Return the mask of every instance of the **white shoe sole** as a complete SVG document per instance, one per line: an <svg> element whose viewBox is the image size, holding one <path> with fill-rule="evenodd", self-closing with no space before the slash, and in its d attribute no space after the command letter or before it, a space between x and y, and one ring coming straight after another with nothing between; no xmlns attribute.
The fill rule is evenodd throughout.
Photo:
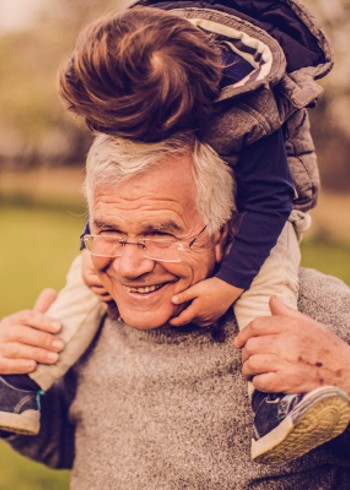
<svg viewBox="0 0 350 490"><path fill-rule="evenodd" d="M3 430L18 434L35 435L39 433L40 427L40 412L37 410L27 410L20 414L17 414L4 412L0 412L0 430Z"/></svg>
<svg viewBox="0 0 350 490"><path fill-rule="evenodd" d="M350 419L350 400L341 390L335 387L326 386L316 389L306 395L303 399L286 417L277 427L258 440L252 440L251 454L253 462L268 464L282 464L297 458L307 453L313 449L340 435L348 426Z"/></svg>

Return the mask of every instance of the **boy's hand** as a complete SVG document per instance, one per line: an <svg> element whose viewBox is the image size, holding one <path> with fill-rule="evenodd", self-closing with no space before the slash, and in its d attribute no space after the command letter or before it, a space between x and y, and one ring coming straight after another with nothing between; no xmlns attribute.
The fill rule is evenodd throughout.
<svg viewBox="0 0 350 490"><path fill-rule="evenodd" d="M243 289L237 288L216 277L213 277L198 283L186 290L174 296L171 301L175 304L180 304L192 301L190 305L177 316L170 321L170 324L174 326L182 326L190 323L194 323L202 327L208 327L223 315L237 298L241 295Z"/></svg>
<svg viewBox="0 0 350 490"><path fill-rule="evenodd" d="M110 295L103 286L98 276L92 261L90 253L84 248L81 253L82 255L82 274L84 282L99 299L103 304L107 308L109 302L112 301L112 297Z"/></svg>

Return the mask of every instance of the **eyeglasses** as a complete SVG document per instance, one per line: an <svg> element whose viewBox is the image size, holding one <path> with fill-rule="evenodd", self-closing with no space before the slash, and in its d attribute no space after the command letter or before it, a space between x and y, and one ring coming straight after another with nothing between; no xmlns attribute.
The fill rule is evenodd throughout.
<svg viewBox="0 0 350 490"><path fill-rule="evenodd" d="M109 258L116 258L121 256L126 245L130 245L135 246L143 253L144 257L153 260L163 262L181 262L182 258L181 255L187 250L191 248L207 227L206 224L197 235L188 241L180 240L174 237L154 238L144 238L135 242L128 241L116 233L110 235L84 235L84 242L87 249L93 256Z"/></svg>

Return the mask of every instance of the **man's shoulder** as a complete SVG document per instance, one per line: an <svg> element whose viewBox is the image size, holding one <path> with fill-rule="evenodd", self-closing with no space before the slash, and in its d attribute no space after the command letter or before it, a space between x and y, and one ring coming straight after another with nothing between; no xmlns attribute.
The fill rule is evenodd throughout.
<svg viewBox="0 0 350 490"><path fill-rule="evenodd" d="M344 339L350 340L350 290L349 286L339 279L335 277L324 274L316 270L301 268L299 278L300 278L299 307L300 311L321 322L328 325L340 336Z"/></svg>

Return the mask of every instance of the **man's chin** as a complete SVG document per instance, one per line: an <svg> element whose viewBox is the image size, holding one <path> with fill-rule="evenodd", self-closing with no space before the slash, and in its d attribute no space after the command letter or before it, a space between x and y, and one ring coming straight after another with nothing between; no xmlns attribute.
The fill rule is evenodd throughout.
<svg viewBox="0 0 350 490"><path fill-rule="evenodd" d="M162 327L167 325L170 319L174 315L170 314L158 314L155 312L145 313L143 312L142 314L133 312L132 313L120 311L120 316L126 324L136 329L143 330L150 330Z"/></svg>

